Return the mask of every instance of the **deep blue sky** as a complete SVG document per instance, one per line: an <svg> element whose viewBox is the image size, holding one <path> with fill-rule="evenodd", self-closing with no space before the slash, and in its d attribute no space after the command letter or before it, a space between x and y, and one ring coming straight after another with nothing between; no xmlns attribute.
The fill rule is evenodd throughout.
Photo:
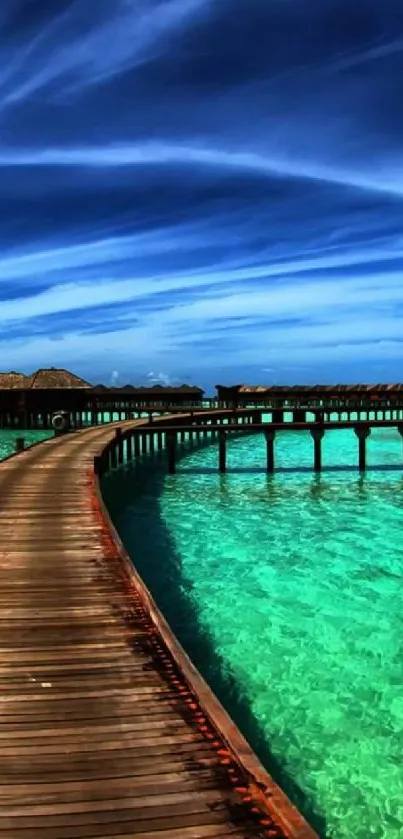
<svg viewBox="0 0 403 839"><path fill-rule="evenodd" d="M280 383L342 381L402 381L403 333L403 3L398 0L0 0L0 368L29 372L40 366L65 366L95 382L190 381L211 389L216 382Z"/></svg>

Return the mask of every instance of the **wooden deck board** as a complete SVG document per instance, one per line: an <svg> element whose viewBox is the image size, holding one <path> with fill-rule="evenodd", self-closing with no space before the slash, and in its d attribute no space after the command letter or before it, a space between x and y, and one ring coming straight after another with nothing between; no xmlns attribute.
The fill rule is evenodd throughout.
<svg viewBox="0 0 403 839"><path fill-rule="evenodd" d="M185 697L172 682L172 673L166 661L157 661L117 556L102 542L103 528L91 502L88 476L96 451L115 433L111 427L102 427L50 440L0 465L0 756L0 835L8 839L107 839L198 839L263 837L268 835L234 787L216 748L191 717ZM278 838L287 835L279 829L272 834Z"/></svg>

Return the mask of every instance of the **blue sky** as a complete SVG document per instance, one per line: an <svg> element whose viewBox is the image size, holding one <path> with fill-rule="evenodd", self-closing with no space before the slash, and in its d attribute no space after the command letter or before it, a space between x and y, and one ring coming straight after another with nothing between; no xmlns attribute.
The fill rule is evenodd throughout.
<svg viewBox="0 0 403 839"><path fill-rule="evenodd" d="M403 5L395 0L172 0L2 0L0 11L0 368L29 372L40 366L66 366L94 382L198 382L210 392L216 382L280 383L402 381L403 337Z"/></svg>

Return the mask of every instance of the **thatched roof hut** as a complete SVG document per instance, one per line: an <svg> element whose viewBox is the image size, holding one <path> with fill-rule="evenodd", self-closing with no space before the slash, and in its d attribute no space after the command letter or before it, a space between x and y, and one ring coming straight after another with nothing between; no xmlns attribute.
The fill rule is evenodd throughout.
<svg viewBox="0 0 403 839"><path fill-rule="evenodd" d="M26 375L16 372L4 373L0 373L0 389L57 389L66 388L71 389L92 388L91 384L72 373L64 369L50 368L41 368L31 375Z"/></svg>

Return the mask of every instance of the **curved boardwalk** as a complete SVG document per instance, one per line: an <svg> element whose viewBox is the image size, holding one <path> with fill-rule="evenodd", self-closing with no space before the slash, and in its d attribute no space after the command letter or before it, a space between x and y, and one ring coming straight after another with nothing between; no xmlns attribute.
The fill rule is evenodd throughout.
<svg viewBox="0 0 403 839"><path fill-rule="evenodd" d="M112 837L144 839L202 839L206 837L293 837L313 839L314 834L297 814L281 828L255 806L238 766L210 726L158 639L151 644L150 619L137 603L119 562L119 555L106 535L91 493L93 456L114 432L109 426L52 439L0 465L0 839L73 839L77 837Z"/></svg>

